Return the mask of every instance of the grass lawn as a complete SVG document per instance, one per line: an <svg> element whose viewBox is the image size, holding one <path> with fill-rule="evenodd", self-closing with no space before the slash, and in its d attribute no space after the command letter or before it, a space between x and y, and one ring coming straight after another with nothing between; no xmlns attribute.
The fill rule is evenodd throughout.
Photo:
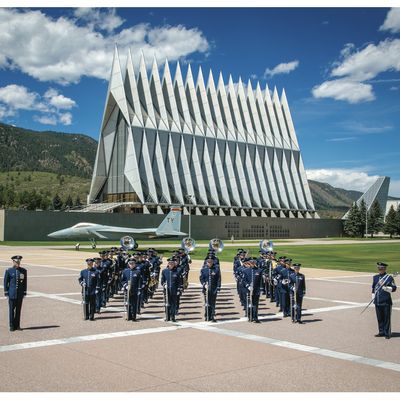
<svg viewBox="0 0 400 400"><path fill-rule="evenodd" d="M400 243L374 243L369 245L361 244L331 245L315 245L293 246L288 244L276 245L275 250L279 254L293 259L293 262L297 262L301 263L303 267L313 268L332 269L363 272L376 272L376 261L382 261L389 264L389 272L400 271ZM218 256L221 261L232 262L233 258L237 251L236 247L226 247ZM207 249L205 248L197 248L191 255L192 259L204 259ZM157 250L167 258L176 247L174 246L169 248L160 248ZM245 247L251 256L258 256L259 247ZM94 253L93 250L87 249L82 249L81 251ZM141 245L138 250L146 250L146 246ZM105 247L97 247L96 252L107 248ZM153 243L153 247L157 249L156 243Z"/></svg>

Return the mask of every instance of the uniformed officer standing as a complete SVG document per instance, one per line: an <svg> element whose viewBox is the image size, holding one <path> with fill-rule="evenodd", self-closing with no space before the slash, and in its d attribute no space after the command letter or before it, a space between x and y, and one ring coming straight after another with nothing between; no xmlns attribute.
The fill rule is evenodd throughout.
<svg viewBox="0 0 400 400"><path fill-rule="evenodd" d="M27 270L20 265L22 257L18 255L11 257L13 263L13 267L6 269L4 277L4 288L5 296L8 297L9 307L9 327L10 331L21 330L20 323L21 310L23 299L26 295L27 289Z"/></svg>
<svg viewBox="0 0 400 400"><path fill-rule="evenodd" d="M142 275L141 271L136 267L136 260L133 258L128 259L128 260L128 267L123 270L121 284L122 282L122 287L126 295L127 319L128 320L136 321L136 316L138 309L139 301L140 297L140 293L143 289L143 284Z"/></svg>
<svg viewBox="0 0 400 400"><path fill-rule="evenodd" d="M290 276L294 271L291 266L292 259L286 258L285 261L285 268L280 270L281 281L281 285L280 289L281 295L281 304L283 315L283 317L289 317L291 313L290 296L290 289L289 285L290 281Z"/></svg>
<svg viewBox="0 0 400 400"><path fill-rule="evenodd" d="M207 266L206 268L202 268L200 275L200 282L203 287L203 293L205 296L205 320L208 321L217 322L215 318L215 310L217 295L221 288L221 276L220 269L215 267L213 258L209 258L206 262Z"/></svg>
<svg viewBox="0 0 400 400"><path fill-rule="evenodd" d="M263 291L262 269L257 266L256 263L257 259L252 257L244 259L244 263L248 268L243 269L243 284L247 291L247 315L250 322L260 323L258 316L258 312L259 300L262 289Z"/></svg>
<svg viewBox="0 0 400 400"><path fill-rule="evenodd" d="M275 288L275 298L276 306L279 307L279 311L282 311L281 294L282 283L282 279L283 279L281 274L285 269L285 262L286 256L282 256L278 258L278 263L275 269L274 268L274 272L273 277L274 275L273 281Z"/></svg>
<svg viewBox="0 0 400 400"><path fill-rule="evenodd" d="M302 314L302 305L303 299L306 293L306 286L305 277L300 271L301 264L295 263L293 266L295 272L290 275L289 282L291 290L292 308L292 322L302 324L301 318Z"/></svg>
<svg viewBox="0 0 400 400"><path fill-rule="evenodd" d="M82 296L84 307L84 319L94 321L94 316L96 304L96 296L100 289L99 281L100 281L98 272L94 271L93 264L94 260L91 258L86 259L87 267L80 272L80 276L78 280L82 288Z"/></svg>
<svg viewBox="0 0 400 400"><path fill-rule="evenodd" d="M164 289L165 302L166 314L166 321L171 321L175 322L175 318L177 310L178 292L181 292L183 288L183 281L182 276L177 270L177 266L175 261L173 258L169 258L167 268L163 269L161 277L161 284Z"/></svg>
<svg viewBox="0 0 400 400"><path fill-rule="evenodd" d="M378 262L377 265L379 273L373 277L372 292L372 297L374 300L375 307L378 323L379 333L374 336L379 337L384 337L389 340L391 336L391 312L392 304L391 293L396 291L397 288L395 284L393 276L387 274L386 269L388 265L382 262Z"/></svg>

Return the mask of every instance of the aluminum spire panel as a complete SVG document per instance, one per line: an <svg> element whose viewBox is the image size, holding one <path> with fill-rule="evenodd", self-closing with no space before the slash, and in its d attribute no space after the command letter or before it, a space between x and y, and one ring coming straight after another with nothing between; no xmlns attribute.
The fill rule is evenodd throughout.
<svg viewBox="0 0 400 400"><path fill-rule="evenodd" d="M260 188L261 189L260 193L262 204L263 207L267 206L265 207L271 208L271 204L270 200L267 186L267 182L265 179L258 148L256 146L255 151L254 169L257 176L257 181L259 182Z"/></svg>
<svg viewBox="0 0 400 400"><path fill-rule="evenodd" d="M299 146L292 119L289 106L287 100L285 91L283 88L282 92L281 101L283 117L284 117L287 124L288 130L289 135L291 140L292 148L296 150L299 150Z"/></svg>
<svg viewBox="0 0 400 400"><path fill-rule="evenodd" d="M131 118L131 122L134 126L136 121L136 125L144 126L144 123L142 114L140 101L136 80L132 58L131 52L129 49L128 54L125 79L125 91L127 95L128 101L132 105L134 114Z"/></svg>
<svg viewBox="0 0 400 400"><path fill-rule="evenodd" d="M277 188L275 182L275 174L273 174L272 168L273 164L273 160L270 160L267 147L264 150L264 170L266 178L270 192L271 198L271 204L272 208L276 208L278 209L282 207L279 198ZM273 153L272 156L273 158Z"/></svg>
<svg viewBox="0 0 400 400"><path fill-rule="evenodd" d="M243 196L243 200L246 206L251 207L252 207L250 194L249 194L246 176L245 175L242 160L239 149L239 145L237 142L236 146L235 157L235 164L238 175L239 185Z"/></svg>
<svg viewBox="0 0 400 400"><path fill-rule="evenodd" d="M142 203L145 203L140 176L138 160L137 160L133 137L132 129L129 126L128 131L127 145L125 163L124 174Z"/></svg>
<svg viewBox="0 0 400 400"><path fill-rule="evenodd" d="M245 92L241 78L239 78L237 94L237 100L242 122L246 135L247 143L256 143L255 136L252 125L247 105L247 100Z"/></svg>
<svg viewBox="0 0 400 400"><path fill-rule="evenodd" d="M139 95L144 105L146 114L144 116L145 128L151 128L155 129L157 125L155 116L153 103L149 85L144 55L142 54L140 59L139 70L138 82L137 83Z"/></svg>
<svg viewBox="0 0 400 400"><path fill-rule="evenodd" d="M227 92L226 94L225 85L223 79L222 72L219 76L218 87L218 96L223 119L227 127L227 139L229 140L236 141L235 129L232 118L228 101Z"/></svg>
<svg viewBox="0 0 400 400"><path fill-rule="evenodd" d="M260 123L262 127L262 131L264 132L264 143L268 146L274 146L274 142L273 137L270 126L269 119L266 109L264 100L262 94L261 88L259 83L257 83L256 92L256 104L259 117Z"/></svg>
<svg viewBox="0 0 400 400"><path fill-rule="evenodd" d="M173 144L173 142L171 138L172 132L169 136L168 153L168 161L170 168L171 172L171 176L173 183L173 187L175 191L175 194L178 200L181 204L185 204L181 186L180 176L178 170L177 161L175 155Z"/></svg>
<svg viewBox="0 0 400 400"><path fill-rule="evenodd" d="M152 71L150 83L150 89L154 106L157 111L159 116L156 115L157 123L157 128L163 130L168 131L169 129L167 122L168 122L168 117L163 95L161 82L159 74L159 70L157 62L155 56L154 58L152 67Z"/></svg>
<svg viewBox="0 0 400 400"><path fill-rule="evenodd" d="M180 155L180 160L182 164L183 178L184 183L186 188L186 196L190 195L192 196L191 200L194 205L197 205L197 201L194 188L192 179L189 165L190 165L186 149L184 140L184 136L182 134L181 138ZM191 142L192 138L187 138L187 140ZM187 200L187 198L184 199Z"/></svg>
<svg viewBox="0 0 400 400"><path fill-rule="evenodd" d="M102 129L103 130L116 104L118 106L127 122L129 124L129 115L126 97L124 87L119 59L118 52L117 48L115 48L110 80L107 95L106 105L103 116Z"/></svg>
<svg viewBox="0 0 400 400"><path fill-rule="evenodd" d="M286 149L291 149L291 141L289 138L284 121L283 117L280 103L279 98L276 87L274 88L273 99L274 109L278 124L280 133L281 133L283 147Z"/></svg>
<svg viewBox="0 0 400 400"><path fill-rule="evenodd" d="M268 85L266 85L264 96L264 101L266 112L269 118L270 123L271 123L273 139L274 139L274 146L277 147L283 147L282 143L282 139L279 130L273 104L272 101Z"/></svg>
<svg viewBox="0 0 400 400"><path fill-rule="evenodd" d="M182 117L181 119L182 121L181 126L182 132L187 133L192 133L192 128L190 112L186 98L185 88L184 87L181 71L179 61L177 65L174 83L175 97L177 104L179 110Z"/></svg>
<svg viewBox="0 0 400 400"><path fill-rule="evenodd" d="M215 122L216 128L216 137L222 139L226 139L226 136L224 124L221 113L214 81L212 72L210 69L209 76L207 86L207 93L210 109L213 115L213 118Z"/></svg>
<svg viewBox="0 0 400 400"><path fill-rule="evenodd" d="M254 169L254 162L251 158L248 145L246 145L245 164L247 172L248 179L247 182L246 182L251 189L253 199L255 206L261 208L262 206L260 196L258 190L257 183L255 178Z"/></svg>
<svg viewBox="0 0 400 400"><path fill-rule="evenodd" d="M174 92L168 61L166 60L165 62L163 80L162 84L164 99L166 107L171 119L169 126L171 131L181 132L181 126L180 119L176 102Z"/></svg>
<svg viewBox="0 0 400 400"><path fill-rule="evenodd" d="M247 101L250 113L249 114L250 117L254 125L254 127L256 142L263 145L265 144L265 140L263 131L261 126L261 122L259 116L257 108L255 101L254 93L252 87L250 79L248 80L247 89Z"/></svg>
<svg viewBox="0 0 400 400"><path fill-rule="evenodd" d="M206 193L204 181L201 167L199 159L199 154L197 149L195 137L192 140L192 155L191 159L194 169L195 178L196 180L200 198L205 205L209 205Z"/></svg>
<svg viewBox="0 0 400 400"><path fill-rule="evenodd" d="M230 74L228 84L228 102L230 106L231 113L232 119L236 128L238 134L236 140L239 142L246 142L246 136L243 125L242 120L239 109L237 97L235 88L233 82L232 77Z"/></svg>
<svg viewBox="0 0 400 400"><path fill-rule="evenodd" d="M199 106L203 121L204 131L208 137L215 137L216 134L209 105L203 76L201 66L199 70L196 88L196 90Z"/></svg>
<svg viewBox="0 0 400 400"><path fill-rule="evenodd" d="M204 136L204 130L203 125L202 118L198 102L197 97L194 81L190 65L189 65L185 84L186 96L190 112L192 116L193 121L193 131L195 135Z"/></svg>

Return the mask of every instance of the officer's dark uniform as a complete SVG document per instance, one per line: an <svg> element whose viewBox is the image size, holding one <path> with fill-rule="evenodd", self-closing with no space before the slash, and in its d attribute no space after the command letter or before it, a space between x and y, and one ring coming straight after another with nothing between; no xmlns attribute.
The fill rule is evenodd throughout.
<svg viewBox="0 0 400 400"><path fill-rule="evenodd" d="M279 257L279 262L275 269L274 270L274 275L273 273L274 278L275 294L275 298L276 306L279 307L279 311L282 311L281 297L282 279L283 279L281 273L285 268L284 263L284 259L287 257L281 256L283 257Z"/></svg>
<svg viewBox="0 0 400 400"><path fill-rule="evenodd" d="M306 287L305 276L301 273L299 271L301 264L297 263L293 265L295 272L290 275L290 281L291 295L293 307L292 318L292 322L296 323L302 323L301 319L302 313L302 305L303 299L306 293Z"/></svg>
<svg viewBox="0 0 400 400"><path fill-rule="evenodd" d="M289 267L291 259L285 259L286 267L280 270L281 284L280 288L281 298L281 303L280 303L282 308L283 316L286 317L290 316L291 312L290 297L290 285L289 287L290 279L290 275L295 271Z"/></svg>
<svg viewBox="0 0 400 400"><path fill-rule="evenodd" d="M255 264L257 258L249 258L244 261L250 263L250 267L243 270L243 283L247 291L248 298L247 311L249 321L259 323L258 316L258 308L260 295L262 290L263 290L262 269Z"/></svg>
<svg viewBox="0 0 400 400"><path fill-rule="evenodd" d="M140 297L140 293L143 289L143 283L141 271L136 267L136 262L131 269L132 260L128 260L128 268L124 269L121 281L123 289L126 293L127 303L126 305L128 310L127 317L128 320L136 321L136 316ZM134 258L133 262L135 262Z"/></svg>
<svg viewBox="0 0 400 400"><path fill-rule="evenodd" d="M215 317L215 308L216 304L217 294L221 287L221 276L220 269L215 267L211 258L207 267L202 269L200 275L200 282L203 287L203 292L205 296L205 321L211 321L216 322Z"/></svg>
<svg viewBox="0 0 400 400"><path fill-rule="evenodd" d="M175 322L175 318L177 311L178 292L181 292L183 288L183 281L182 276L175 265L172 269L168 267L163 270L161 276L161 283L164 287L164 293L166 298L166 302L165 306L166 310L166 320ZM172 262L176 262L172 259L168 259L169 263Z"/></svg>
<svg viewBox="0 0 400 400"><path fill-rule="evenodd" d="M100 281L98 272L93 268L88 268L80 271L80 276L78 280L82 287L82 295L84 307L84 319L86 320L90 319L92 321L94 320L94 316L96 304L96 295L100 289L99 282ZM93 259L85 259L88 264L93 262Z"/></svg>
<svg viewBox="0 0 400 400"><path fill-rule="evenodd" d="M27 270L19 266L19 263L23 256L14 256L11 258L14 262L14 266L5 270L4 281L4 288L5 296L8 297L9 307L9 327L10 331L21 330L20 325L20 320L22 304L24 296L26 296L27 288Z"/></svg>
<svg viewBox="0 0 400 400"><path fill-rule="evenodd" d="M375 309L378 322L379 333L374 336L384 336L388 340L391 336L391 311L392 305L391 292L395 292L397 288L393 276L386 274L386 270L387 264L378 261L377 266L381 272L373 277L372 291L374 298Z"/></svg>
<svg viewBox="0 0 400 400"><path fill-rule="evenodd" d="M101 307L104 307L105 290L105 286L107 279L107 272L106 268L102 266L102 259L100 258L94 258L95 262L94 269L98 274L99 281L98 283L99 289L96 294L96 313L100 313Z"/></svg>

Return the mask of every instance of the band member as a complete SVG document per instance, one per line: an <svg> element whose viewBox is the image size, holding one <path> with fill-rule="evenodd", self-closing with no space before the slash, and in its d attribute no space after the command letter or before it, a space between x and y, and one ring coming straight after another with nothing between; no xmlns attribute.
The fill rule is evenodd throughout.
<svg viewBox="0 0 400 400"><path fill-rule="evenodd" d="M140 296L140 291L143 290L143 284L141 271L137 268L136 261L133 257L128 260L128 266L123 272L121 281L122 285L126 298L127 320L136 321L136 316L137 314Z"/></svg>
<svg viewBox="0 0 400 400"><path fill-rule="evenodd" d="M87 267L80 272L80 276L78 280L82 288L82 296L84 308L84 319L94 321L94 316L96 304L96 296L100 290L99 281L99 274L94 270L93 266L94 260L91 258L86 259Z"/></svg>
<svg viewBox="0 0 400 400"><path fill-rule="evenodd" d="M274 275L273 281L275 289L275 298L276 306L279 307L279 311L282 311L281 297L282 279L283 279L281 273L285 268L285 262L286 256L282 256L278 258L278 263L274 271Z"/></svg>
<svg viewBox="0 0 400 400"><path fill-rule="evenodd" d="M244 264L248 267L243 270L243 284L247 291L247 316L250 322L260 323L258 316L258 308L260 295L263 288L262 273L263 272L261 268L257 267L256 263L257 259L252 257L244 259Z"/></svg>
<svg viewBox="0 0 400 400"><path fill-rule="evenodd" d="M379 331L375 336L378 337L384 337L389 340L391 336L391 314L392 302L391 293L396 291L397 288L395 284L393 276L387 274L386 269L388 265L382 262L378 262L377 267L379 273L373 277L372 292L372 297L374 301Z"/></svg>
<svg viewBox="0 0 400 400"><path fill-rule="evenodd" d="M182 276L177 269L177 264L173 258L168 258L168 266L162 271L161 280L161 285L163 286L165 299L166 321L172 320L174 322L176 321L177 303L178 297L178 293L182 291L183 287L183 281Z"/></svg>
<svg viewBox="0 0 400 400"><path fill-rule="evenodd" d="M148 256L148 260L151 266L150 269L150 276L149 293L149 297L152 298L158 286L161 268L162 261L161 259L157 254L156 250L150 247L147 251Z"/></svg>
<svg viewBox="0 0 400 400"><path fill-rule="evenodd" d="M281 295L281 302L283 317L288 317L291 315L290 296L290 288L289 284L290 280L290 275L295 271L291 267L292 259L286 258L285 261L285 269L281 269L280 273L281 279L281 289L280 287Z"/></svg>
<svg viewBox="0 0 400 400"><path fill-rule="evenodd" d="M303 299L306 293L306 286L305 277L300 271L301 264L293 263L294 273L290 274L289 283L291 289L292 309L292 322L302 324L301 318L302 314L302 305Z"/></svg>
<svg viewBox="0 0 400 400"><path fill-rule="evenodd" d="M96 298L96 313L100 313L101 307L103 307L103 296L104 298L103 289L103 285L104 287L104 293L105 291L105 287L104 283L107 279L107 271L102 265L102 260L100 257L96 257L95 259L94 257L94 268L93 268L98 274L98 278L99 280L98 285L100 289L97 291Z"/></svg>
<svg viewBox="0 0 400 400"><path fill-rule="evenodd" d="M203 287L203 293L205 296L205 320L208 321L216 322L215 315L215 310L217 294L220 290L221 286L221 274L220 269L215 267L214 260L210 258L206 261L207 267L202 269L200 275L200 282Z"/></svg>
<svg viewBox="0 0 400 400"><path fill-rule="evenodd" d="M26 295L27 291L27 270L21 266L21 262L22 256L17 255L12 257L13 263L13 267L6 269L4 277L4 293L7 298L8 296L9 310L9 327L10 331L21 330L20 323L21 310L23 299Z"/></svg>

